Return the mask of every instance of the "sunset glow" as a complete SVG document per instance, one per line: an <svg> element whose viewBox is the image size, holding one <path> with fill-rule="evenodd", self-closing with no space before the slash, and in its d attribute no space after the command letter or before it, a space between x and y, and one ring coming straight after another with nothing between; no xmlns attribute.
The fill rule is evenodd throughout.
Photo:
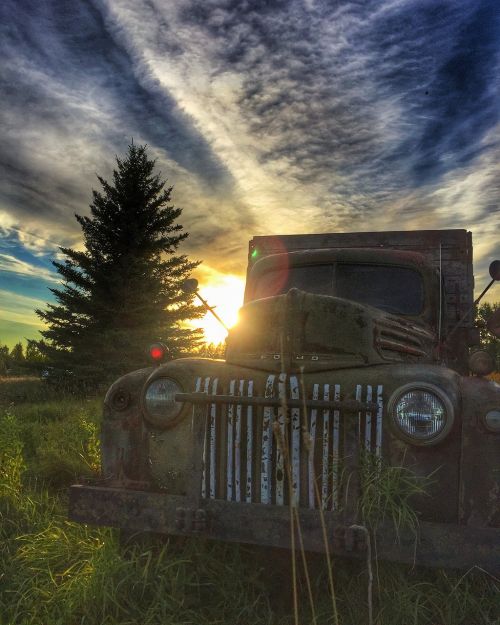
<svg viewBox="0 0 500 625"><path fill-rule="evenodd" d="M201 284L199 290L202 297L208 302L210 306L214 307L215 311L228 327L232 327L238 321L238 311L243 302L244 286L244 280L234 275L220 275L212 283L205 286ZM206 342L217 344L223 342L227 336L227 332L224 328L210 312L207 312L203 318L193 323L196 327L202 328L204 332Z"/></svg>
<svg viewBox="0 0 500 625"><path fill-rule="evenodd" d="M249 241L253 236L340 232L466 228L473 233L475 297L487 286L489 263L500 256L498 230L500 138L498 72L498 3L493 0L442 3L383 0L374 3L294 1L279 3L232 3L222 1L65 3L25 3L8 0L2 4L5 33L1 41L4 71L1 78L4 159L0 164L0 342L12 346L23 338L40 338L41 321L34 312L56 302L52 290L60 280L51 261L61 261L60 247L84 250L81 227L73 215L88 216L92 190L98 187L96 173L111 181L115 155L124 155L130 142L146 144L162 178L173 187L173 205L183 208L179 223L189 235L178 251L192 261L203 261L194 272L201 290L227 324L233 324L241 298ZM225 330L208 313L200 323L208 341L224 340ZM498 291L491 288L484 301L498 301Z"/></svg>

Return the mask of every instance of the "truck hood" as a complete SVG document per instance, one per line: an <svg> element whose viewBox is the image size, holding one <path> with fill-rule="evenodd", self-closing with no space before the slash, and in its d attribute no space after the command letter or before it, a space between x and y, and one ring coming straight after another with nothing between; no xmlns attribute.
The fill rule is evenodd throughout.
<svg viewBox="0 0 500 625"><path fill-rule="evenodd" d="M241 307L239 323L230 331L227 341L226 362L266 370L309 371L364 366L387 363L404 362L433 362L433 350L436 340L434 333L424 325L380 310L376 308L337 297L314 294L292 288L287 294L253 301Z"/></svg>

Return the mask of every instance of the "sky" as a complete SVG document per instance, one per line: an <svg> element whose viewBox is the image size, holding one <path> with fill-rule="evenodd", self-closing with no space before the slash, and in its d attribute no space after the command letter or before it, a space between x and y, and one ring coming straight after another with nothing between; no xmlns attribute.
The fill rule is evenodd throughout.
<svg viewBox="0 0 500 625"><path fill-rule="evenodd" d="M0 344L37 336L41 324L33 310L44 307L59 279L50 262L58 256L58 246L82 247L81 230L73 214L88 215L92 189L100 189L96 174L110 179L116 156L124 155L130 142L146 144L164 178L174 186L173 200L183 211L180 222L190 234L181 251L203 263L197 273L203 292L223 315L241 303L249 239L254 235L317 232L465 228L473 232L477 293L488 283L488 264L500 256L499 231L500 177L500 6L497 0L335 0L71 0L3 0L0 7L0 109L2 138L0 150ZM491 290L490 301L500 301L500 286Z"/></svg>

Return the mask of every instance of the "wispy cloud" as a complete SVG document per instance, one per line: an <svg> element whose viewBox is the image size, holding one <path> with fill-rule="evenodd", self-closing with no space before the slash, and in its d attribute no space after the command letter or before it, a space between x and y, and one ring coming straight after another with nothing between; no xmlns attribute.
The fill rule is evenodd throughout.
<svg viewBox="0 0 500 625"><path fill-rule="evenodd" d="M13 293L0 288L0 320L10 322L20 323L39 328L43 327L43 323L34 315L33 311L37 308L44 309L45 303L41 300Z"/></svg>
<svg viewBox="0 0 500 625"><path fill-rule="evenodd" d="M0 72L2 138L0 214L6 215L2 267L12 275L27 276L31 268L52 283L48 254L56 252L49 242L81 247L81 233L73 213L87 214L96 172L109 179L115 154L123 154L129 141L147 142L161 172L174 186L174 203L184 208L181 223L191 233L183 248L191 257L205 260L211 271L243 275L248 241L253 234L384 229L465 227L474 231L480 273L498 250L495 237L500 199L497 164L500 156L500 14L495 0L434 1L410 0L367 1L281 0L276 2L224 0L135 1L45 2L5 0L0 8L2 66ZM24 257L22 248L41 260Z"/></svg>
<svg viewBox="0 0 500 625"><path fill-rule="evenodd" d="M0 253L0 271L11 273L21 276L33 277L51 282L59 282L57 274L46 269L21 260L12 255Z"/></svg>
<svg viewBox="0 0 500 625"><path fill-rule="evenodd" d="M453 170L459 175L470 164L475 165L484 151L498 155L498 143L485 143L484 136L497 126L498 77L498 13L493 2L437 3L403 2L334 4L293 2L267 4L258 1L242 3L224 1L203 3L185 2L176 5L124 3L110 5L108 20L127 39L151 74L182 103L235 179L246 202L254 209L256 232L309 230L362 228L367 221L376 222L388 207L401 206L400 220L408 221L404 198L413 199L424 211L427 194ZM160 36L167 23L168 38ZM480 206L484 198L478 195L475 204Z"/></svg>

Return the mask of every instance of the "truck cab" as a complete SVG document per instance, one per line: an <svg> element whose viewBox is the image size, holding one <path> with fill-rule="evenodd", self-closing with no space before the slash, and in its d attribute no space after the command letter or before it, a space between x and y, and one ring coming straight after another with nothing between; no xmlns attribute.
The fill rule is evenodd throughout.
<svg viewBox="0 0 500 625"><path fill-rule="evenodd" d="M472 236L464 230L317 234L253 238L249 245L246 291L238 325L229 331L225 360L185 358L133 372L117 380L106 394L102 437L103 483L72 487L69 511L72 519L136 530L187 535L201 533L211 538L282 547L290 547L290 507L295 509L306 549L363 557L368 533L376 534L379 557L434 566L500 568L500 386L482 376L485 358L470 359L468 350L478 342L470 312L473 307ZM389 522L359 532L365 524L361 504L367 458L374 476L385 467L403 467L426 482L426 492L412 501L419 527L406 535Z"/></svg>

